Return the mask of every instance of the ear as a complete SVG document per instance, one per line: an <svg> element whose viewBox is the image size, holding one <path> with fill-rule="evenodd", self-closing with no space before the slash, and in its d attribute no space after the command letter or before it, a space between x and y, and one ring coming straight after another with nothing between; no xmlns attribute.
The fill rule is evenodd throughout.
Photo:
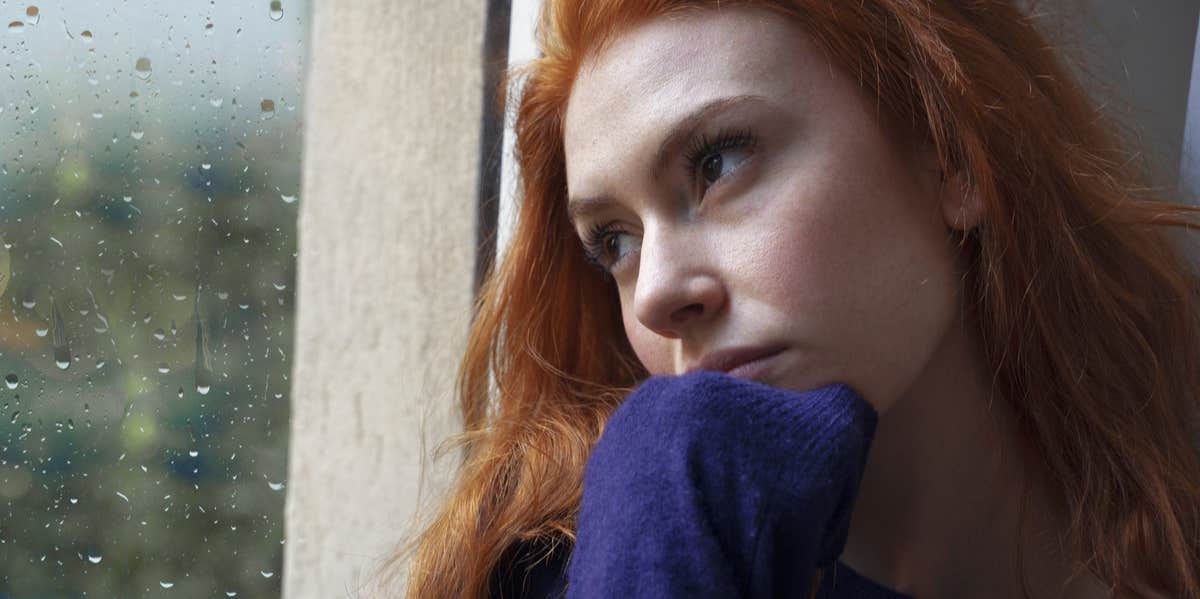
<svg viewBox="0 0 1200 599"><path fill-rule="evenodd" d="M959 231L968 231L982 224L984 213L984 208L982 200L967 180L965 173L960 169L947 176L943 171L939 191L939 202L944 220L948 228Z"/></svg>

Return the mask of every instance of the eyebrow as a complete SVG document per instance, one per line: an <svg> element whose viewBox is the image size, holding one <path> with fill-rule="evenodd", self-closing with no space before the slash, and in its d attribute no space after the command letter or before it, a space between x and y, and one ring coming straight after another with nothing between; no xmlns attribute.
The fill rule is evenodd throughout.
<svg viewBox="0 0 1200 599"><path fill-rule="evenodd" d="M707 119L738 106L749 103L766 101L765 97L758 95L738 95L710 100L675 123L661 143L655 157L651 175L657 180L665 169L665 163L670 151L692 136L701 123ZM574 226L577 220L604 210L614 200L607 196L597 196L593 197L572 197L568 199L567 214L569 222Z"/></svg>

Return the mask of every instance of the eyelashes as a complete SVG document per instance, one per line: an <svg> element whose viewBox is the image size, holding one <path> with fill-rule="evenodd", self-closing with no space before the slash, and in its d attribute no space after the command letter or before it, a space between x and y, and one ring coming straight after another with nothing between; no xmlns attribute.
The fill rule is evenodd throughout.
<svg viewBox="0 0 1200 599"><path fill-rule="evenodd" d="M727 154L746 153L752 150L756 142L756 136L748 129L721 129L712 137L705 133L692 137L683 154L685 174L690 185L695 185L701 199L711 185L739 167L740 163L735 161L731 169L727 169L723 156ZM581 239L585 258L590 265L608 275L637 250L621 253L621 235L632 236L621 224L611 222L588 225ZM613 241L617 242L617 247L613 249Z"/></svg>
<svg viewBox="0 0 1200 599"><path fill-rule="evenodd" d="M718 157L721 152L740 149L752 149L756 140L752 132L748 129L725 129L720 131L711 139L703 133L692 139L684 155L685 162L690 180L695 180L701 169L711 158Z"/></svg>

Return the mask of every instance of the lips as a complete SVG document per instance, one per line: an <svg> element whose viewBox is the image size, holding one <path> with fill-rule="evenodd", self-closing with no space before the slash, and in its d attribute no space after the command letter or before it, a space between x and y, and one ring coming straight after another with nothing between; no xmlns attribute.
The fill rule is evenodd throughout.
<svg viewBox="0 0 1200 599"><path fill-rule="evenodd" d="M775 346L739 346L713 352L705 356L700 362L691 365L686 369L688 373L700 370L718 371L736 375L743 371L758 370L752 367L782 351L783 347Z"/></svg>

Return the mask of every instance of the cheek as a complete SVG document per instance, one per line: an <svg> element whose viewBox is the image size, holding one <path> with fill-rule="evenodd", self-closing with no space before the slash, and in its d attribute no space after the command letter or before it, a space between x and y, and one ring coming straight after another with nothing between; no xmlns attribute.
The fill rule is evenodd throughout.
<svg viewBox="0 0 1200 599"><path fill-rule="evenodd" d="M924 368L954 316L956 292L953 258L934 205L926 212L921 196L890 183L901 179L890 173L887 177L842 177L793 187L800 199L761 225L771 238L759 248L758 260L746 261L743 272L755 279L764 299L794 334L797 342L808 348L814 376L840 378L873 397L893 398L907 389Z"/></svg>
<svg viewBox="0 0 1200 599"><path fill-rule="evenodd" d="M678 374L681 369L677 361L678 357L679 341L663 337L651 331L640 323L633 315L632 305L622 302L622 317L625 331L630 343L641 363L651 375Z"/></svg>

